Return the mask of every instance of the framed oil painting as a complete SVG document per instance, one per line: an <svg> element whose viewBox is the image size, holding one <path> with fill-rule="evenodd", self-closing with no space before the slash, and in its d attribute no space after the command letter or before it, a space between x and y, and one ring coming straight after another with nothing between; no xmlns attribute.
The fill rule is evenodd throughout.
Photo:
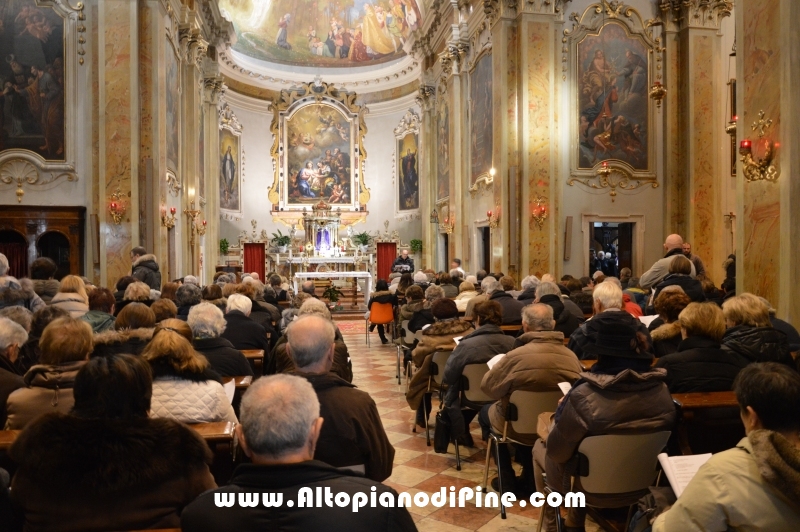
<svg viewBox="0 0 800 532"><path fill-rule="evenodd" d="M613 199L617 190L631 190L648 183L657 188L655 168L656 152L655 105L649 97L649 89L653 81L660 80L661 47L659 38L654 36L652 27L645 27L639 12L622 3L613 8L593 3L575 22L572 29L563 30L569 39L571 56L570 81L574 101L571 130L571 177L567 184L581 183L592 188L609 188ZM606 176L598 175L597 169L606 165L610 173Z"/></svg>
<svg viewBox="0 0 800 532"><path fill-rule="evenodd" d="M394 160L394 181L396 185L396 215L402 216L415 212L419 212L420 203L419 194L419 168L420 160L419 145L420 117L413 109L409 109L394 130L396 141Z"/></svg>
<svg viewBox="0 0 800 532"><path fill-rule="evenodd" d="M450 158L450 135L449 112L448 105L445 95L445 99L440 105L437 117L436 142L437 148L437 159L436 199L437 201L445 199L450 196L450 184L449 180Z"/></svg>
<svg viewBox="0 0 800 532"><path fill-rule="evenodd" d="M38 6L34 0L10 0L0 3L0 102L0 152L7 150L25 150L34 153L46 161L66 161L66 156L65 83L65 19L55 11L53 7Z"/></svg>
<svg viewBox="0 0 800 532"><path fill-rule="evenodd" d="M180 99L178 67L178 60L171 41L167 38L167 43L165 48L166 74L166 89L165 93L166 107L166 131L167 167L173 170L177 170L179 161L179 105Z"/></svg>
<svg viewBox="0 0 800 532"><path fill-rule="evenodd" d="M470 185L474 186L479 179L488 177L492 164L493 135L492 98L492 56L489 52L479 58L470 76L470 100L469 104L470 116L470 146L471 162Z"/></svg>
<svg viewBox="0 0 800 532"><path fill-rule="evenodd" d="M240 136L236 134L230 128L224 127L220 129L220 173L219 178L220 210L233 213L241 213L241 187L242 161Z"/></svg>
<svg viewBox="0 0 800 532"><path fill-rule="evenodd" d="M200 104L199 114L198 137L198 174L199 178L198 189L199 195L204 201L206 197L205 184L205 149L204 116L204 106Z"/></svg>
<svg viewBox="0 0 800 532"><path fill-rule="evenodd" d="M404 48L406 41L423 19L416 0L346 0L334 2L320 2L316 0L220 0L220 9L233 23L237 38L233 50L264 61L312 67L349 67L393 61L406 55Z"/></svg>

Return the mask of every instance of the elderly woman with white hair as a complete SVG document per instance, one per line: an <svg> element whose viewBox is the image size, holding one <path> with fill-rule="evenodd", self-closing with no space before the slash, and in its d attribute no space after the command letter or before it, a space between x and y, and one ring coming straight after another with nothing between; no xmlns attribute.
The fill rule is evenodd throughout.
<svg viewBox="0 0 800 532"><path fill-rule="evenodd" d="M236 349L230 341L220 336L226 329L227 323L222 312L215 304L203 302L190 309L187 322L192 331L193 337L193 348L207 358L213 369L223 377L254 375L253 369L242 353Z"/></svg>
<svg viewBox="0 0 800 532"><path fill-rule="evenodd" d="M286 351L287 339L284 334L278 341L271 353L269 359L265 364L265 374L288 373L295 371L296 366L294 361ZM348 382L352 382L353 374L348 350L341 333L334 323L335 330L335 347L333 364L330 371ZM303 303L298 312L298 317L306 315L316 315L332 321L330 311L322 301L310 297Z"/></svg>
<svg viewBox="0 0 800 532"><path fill-rule="evenodd" d="M27 341L28 335L22 326L7 318L0 317L0 426L4 426L7 418L6 407L8 397L13 391L26 387L22 376L18 374L15 364L21 348Z"/></svg>
<svg viewBox="0 0 800 532"><path fill-rule="evenodd" d="M179 287L176 293L176 304L178 308L177 314L177 318L187 322L189 312L193 306L199 304L202 300L202 291L198 286L191 284L184 284Z"/></svg>
<svg viewBox="0 0 800 532"><path fill-rule="evenodd" d="M270 325L269 330L250 317L256 302L241 293L235 293L227 298L225 319L227 326L221 337L230 341L237 350L263 350L266 355L271 349L270 341L267 336L268 332L274 335L274 330Z"/></svg>
<svg viewBox="0 0 800 532"><path fill-rule="evenodd" d="M540 284L540 279L533 274L522 279L521 283L522 293L517 298L518 301L522 301L528 304L533 303L536 299L536 289Z"/></svg>
<svg viewBox="0 0 800 532"><path fill-rule="evenodd" d="M29 279L18 279L10 275L10 268L8 260L4 254L0 253L0 308L17 305L26 307L33 312L48 305L35 292L33 282Z"/></svg>

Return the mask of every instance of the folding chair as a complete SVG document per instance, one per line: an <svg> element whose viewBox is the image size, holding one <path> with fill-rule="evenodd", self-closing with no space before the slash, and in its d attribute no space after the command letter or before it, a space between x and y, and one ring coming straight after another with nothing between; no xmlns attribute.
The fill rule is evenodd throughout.
<svg viewBox="0 0 800 532"><path fill-rule="evenodd" d="M633 493L630 499L628 514L624 530L628 530L634 507L645 491L653 484L657 474L658 455L665 447L670 436L671 431L662 431L657 433L591 436L583 439L574 458L577 464L576 473L573 477L573 486L576 477L580 477L580 490L589 498L593 495L603 495ZM557 529L561 532L564 527L559 509L554 507ZM552 489L546 486L545 493L552 493ZM541 530L542 518L536 531ZM547 509L543 506L542 513Z"/></svg>
<svg viewBox="0 0 800 532"><path fill-rule="evenodd" d="M412 347L416 336L408 330L409 320L405 320L401 322L399 335L400 343L396 346L397 352L397 375L398 385L401 385L400 367L401 369L401 357L404 350Z"/></svg>
<svg viewBox="0 0 800 532"><path fill-rule="evenodd" d="M373 302L370 311L369 318L366 319L366 342L370 348L371 346L369 332L369 328L371 324L382 325L386 325L388 329L390 325L394 323L394 306L390 303L379 303ZM392 342L394 339L394 328L390 326L392 338Z"/></svg>
<svg viewBox="0 0 800 532"><path fill-rule="evenodd" d="M469 364L464 367L461 378L460 385L460 404L463 409L480 410L483 406L494 403L493 399L484 393L481 389L481 383L484 376L489 370L488 364L482 363L480 364ZM457 470L461 471L461 464L458 440L454 441L457 466ZM469 426L467 426L465 431L469 432Z"/></svg>
<svg viewBox="0 0 800 532"><path fill-rule="evenodd" d="M522 444L507 435L509 424L516 434L536 436L539 415L544 412L555 412L559 400L563 395L561 391L534 392L530 391L518 390L511 393L505 415L505 421L502 435L498 435L494 429L490 430L489 438L486 451L483 487L485 492L488 480L489 462L492 446L494 444L500 493L503 493L503 484L499 459L499 445L510 443ZM505 507L501 503L500 508L502 519L506 519Z"/></svg>
<svg viewBox="0 0 800 532"><path fill-rule="evenodd" d="M440 398L441 396L443 384L442 383L444 370L446 363L453 351L437 351L432 355L432 359L429 368L428 387L424 394L432 393L432 385L434 382L439 386ZM430 414L425 407L425 401L423 396L423 411L425 419L426 440L427 446L431 446L429 424L428 418ZM411 431L416 432L416 424ZM442 404L440 399L439 410Z"/></svg>

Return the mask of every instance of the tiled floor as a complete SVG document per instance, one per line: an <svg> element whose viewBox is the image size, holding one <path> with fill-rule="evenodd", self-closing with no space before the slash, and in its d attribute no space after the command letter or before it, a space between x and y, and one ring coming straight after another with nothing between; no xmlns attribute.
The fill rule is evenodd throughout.
<svg viewBox="0 0 800 532"><path fill-rule="evenodd" d="M447 454L437 454L426 443L424 431L413 433L414 413L405 401L405 377L398 386L396 376L396 350L393 345L381 345L377 332L371 334L371 349L365 344L364 322L360 320L361 330L356 326L356 322L337 322L343 332L353 364L354 384L371 395L377 403L387 435L396 449L393 474L385 483L399 492L404 491L414 494L422 490L430 494L454 485L457 490L463 487L474 488L482 483L485 457L485 444L480 437L480 431L477 420L470 426L476 448L461 448L462 470L458 472L452 444ZM433 507L409 509L421 532L511 531L535 531L539 510L530 506L523 508L516 506L508 509L508 519L502 520L497 509L478 508L470 502L466 508ZM596 531L598 526L587 519L587 531ZM492 461L489 478L495 476L496 472ZM437 404L434 399L434 412Z"/></svg>

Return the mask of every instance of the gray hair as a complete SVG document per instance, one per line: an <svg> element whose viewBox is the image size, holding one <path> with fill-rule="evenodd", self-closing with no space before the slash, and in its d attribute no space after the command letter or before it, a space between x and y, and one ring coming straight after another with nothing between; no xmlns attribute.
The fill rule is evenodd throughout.
<svg viewBox="0 0 800 532"><path fill-rule="evenodd" d="M426 288L425 293L425 299L429 302L433 302L437 300L445 297L444 290L440 286L436 285L431 285Z"/></svg>
<svg viewBox="0 0 800 532"><path fill-rule="evenodd" d="M468 275L465 279L465 281L472 283L475 287L476 286L479 284L476 276L474 275Z"/></svg>
<svg viewBox="0 0 800 532"><path fill-rule="evenodd" d="M8 274L9 267L9 263L7 258L4 254L0 253L0 277L5 276Z"/></svg>
<svg viewBox="0 0 800 532"><path fill-rule="evenodd" d="M226 312L236 311L240 311L246 316L250 314L252 310L252 301L247 297L242 294L231 294L227 299L226 308Z"/></svg>
<svg viewBox="0 0 800 532"><path fill-rule="evenodd" d="M596 286L592 295L594 301L598 302L602 305L603 309L609 309L611 308L622 309L623 305L623 296L621 288L613 283L607 283L603 282Z"/></svg>
<svg viewBox="0 0 800 532"><path fill-rule="evenodd" d="M245 277L242 282L244 284L250 285L254 287L256 292L255 297L263 296L265 292L265 288L264 284L259 281L248 274L248 277Z"/></svg>
<svg viewBox="0 0 800 532"><path fill-rule="evenodd" d="M253 382L242 398L239 417L247 446L254 454L279 458L301 449L306 445L312 426L319 418L320 404L313 386L304 378L286 374L279 374L263 377Z"/></svg>
<svg viewBox="0 0 800 532"><path fill-rule="evenodd" d="M541 282L537 287L535 291L536 298L539 299L546 295L558 295L560 298L561 291L558 285L552 282Z"/></svg>
<svg viewBox="0 0 800 532"><path fill-rule="evenodd" d="M553 330L554 326L553 308L548 305L539 303L526 306L522 310L522 319L530 331L549 331Z"/></svg>
<svg viewBox="0 0 800 532"><path fill-rule="evenodd" d="M202 300L202 291L197 285L191 284L183 284L178 289L176 293L176 303L178 307L185 306L191 306L199 304Z"/></svg>
<svg viewBox="0 0 800 532"><path fill-rule="evenodd" d="M15 305L1 309L0 312L0 316L7 318L23 327L26 333L30 333L33 316L33 312L24 307Z"/></svg>
<svg viewBox="0 0 800 532"><path fill-rule="evenodd" d="M536 288L540 283L540 279L534 275L531 275L524 278L521 282L521 287L524 291L530 288Z"/></svg>
<svg viewBox="0 0 800 532"><path fill-rule="evenodd" d="M288 344L293 359L298 368L303 368L318 365L329 352L334 343L336 330L332 322L318 315L300 315L288 325L286 332Z"/></svg>
<svg viewBox="0 0 800 532"><path fill-rule="evenodd" d="M226 273L221 275L217 278L216 284L222 287L226 284L232 283L234 278L230 275Z"/></svg>
<svg viewBox="0 0 800 532"><path fill-rule="evenodd" d="M192 330L194 336L200 338L217 338L223 333L226 327L227 323L222 312L216 305L207 302L203 302L192 307L188 313L187 323Z"/></svg>
<svg viewBox="0 0 800 532"><path fill-rule="evenodd" d="M414 274L413 279L415 283L424 283L428 282L428 278L426 274L421 271L419 271Z"/></svg>
<svg viewBox="0 0 800 532"><path fill-rule="evenodd" d="M766 298L759 296L757 296L760 301L769 309L769 315L772 317L776 316L777 312L776 310Z"/></svg>
<svg viewBox="0 0 800 532"><path fill-rule="evenodd" d="M266 297L277 298L277 294L274 288L268 285L266 286L259 282L261 290L256 294ZM259 288L257 285L257 290Z"/></svg>
<svg viewBox="0 0 800 532"><path fill-rule="evenodd" d="M660 293L669 292L674 292L685 293L684 289L679 285L668 285L661 290Z"/></svg>
<svg viewBox="0 0 800 532"><path fill-rule="evenodd" d="M622 290L622 286L621 281L616 277L610 276L605 278L603 282L609 282L614 284L617 286Z"/></svg>
<svg viewBox="0 0 800 532"><path fill-rule="evenodd" d="M491 276L486 276L481 282L481 287L484 293L490 294L497 290L502 289L502 285L500 283L495 277Z"/></svg>
<svg viewBox="0 0 800 532"><path fill-rule="evenodd" d="M22 346L28 341L28 334L22 326L8 318L0 317L0 352L4 352L12 345Z"/></svg>
<svg viewBox="0 0 800 532"><path fill-rule="evenodd" d="M301 291L308 293L313 296L314 294L315 296L315 285L313 281L308 280L304 282L303 282L301 286Z"/></svg>
<svg viewBox="0 0 800 532"><path fill-rule="evenodd" d="M309 298L301 305L297 316L310 315L315 315L328 320L332 320L330 311L324 302L314 298Z"/></svg>
<svg viewBox="0 0 800 532"><path fill-rule="evenodd" d="M183 284L191 284L199 286L199 282L196 276L190 275L183 277Z"/></svg>
<svg viewBox="0 0 800 532"><path fill-rule="evenodd" d="M452 269L449 271L449 275L454 278L457 278L455 277L461 278L461 272L459 269L455 268L456 269Z"/></svg>

